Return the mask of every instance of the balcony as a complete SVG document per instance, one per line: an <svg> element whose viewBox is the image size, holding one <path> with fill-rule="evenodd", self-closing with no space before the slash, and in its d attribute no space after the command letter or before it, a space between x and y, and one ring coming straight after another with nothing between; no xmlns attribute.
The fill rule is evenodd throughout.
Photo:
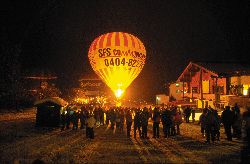
<svg viewBox="0 0 250 164"><path fill-rule="evenodd" d="M194 94L190 93L185 93L184 96L187 97L192 98L192 95L194 99L195 98L200 99L201 98L201 94L199 93L192 93ZM205 93L203 93L203 99L210 100L215 100L215 94Z"/></svg>

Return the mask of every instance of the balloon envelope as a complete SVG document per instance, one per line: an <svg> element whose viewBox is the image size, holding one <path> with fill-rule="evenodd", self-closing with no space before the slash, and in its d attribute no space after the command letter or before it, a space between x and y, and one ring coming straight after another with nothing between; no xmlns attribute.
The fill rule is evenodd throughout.
<svg viewBox="0 0 250 164"><path fill-rule="evenodd" d="M127 33L121 32L110 32L112 33L107 33L100 36L95 39L92 43L89 49L88 55L90 63L93 69L98 76L110 87L117 97L119 97L123 94L126 89L139 74L144 66L146 58L146 51L144 46L142 42L138 38L133 35Z"/></svg>

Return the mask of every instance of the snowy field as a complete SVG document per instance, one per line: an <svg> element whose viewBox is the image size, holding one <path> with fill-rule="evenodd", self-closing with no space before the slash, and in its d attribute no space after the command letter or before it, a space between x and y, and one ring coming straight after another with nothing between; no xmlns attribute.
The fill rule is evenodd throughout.
<svg viewBox="0 0 250 164"><path fill-rule="evenodd" d="M149 126L149 135L150 139L141 139L127 138L125 132L119 132L112 130L105 126L101 126L95 129L95 140L86 139L84 130L71 130L61 131L57 128L52 129L44 128L35 128L35 110L31 109L21 113L0 113L0 163L31 163L36 159L40 159L47 163L240 163L241 157L241 150L245 143L241 140L233 139L233 143L225 140L225 136L223 128L221 130L221 141L210 145L204 143L205 139L200 135L200 128L198 125L191 123L188 124L184 123L180 126L182 135L168 138L162 137L162 128L160 131L160 138L156 139L152 139L152 125Z"/></svg>

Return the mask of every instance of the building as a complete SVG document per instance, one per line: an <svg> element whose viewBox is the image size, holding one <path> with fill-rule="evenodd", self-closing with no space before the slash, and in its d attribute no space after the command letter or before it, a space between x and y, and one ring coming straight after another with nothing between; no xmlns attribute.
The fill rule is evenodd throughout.
<svg viewBox="0 0 250 164"><path fill-rule="evenodd" d="M232 75L234 76L230 77L230 94L234 95L238 95L249 96L250 94L250 80L249 75Z"/></svg>
<svg viewBox="0 0 250 164"><path fill-rule="evenodd" d="M169 101L169 96L168 96L164 94L160 94L156 95L156 105L167 105Z"/></svg>
<svg viewBox="0 0 250 164"><path fill-rule="evenodd" d="M222 108L226 105L230 105L230 101L224 97L229 97L242 96L249 97L250 79L250 68L249 64L241 63L233 63L211 62L190 62L181 74L177 80L174 84L170 85L170 95L175 96L176 100L184 99L190 101L195 101L199 109L209 105L215 108Z"/></svg>
<svg viewBox="0 0 250 164"><path fill-rule="evenodd" d="M79 79L79 87L75 88L72 89L73 95L73 100L78 103L89 104L102 104L106 102L106 99L109 92L107 91L109 91L106 85L101 79L96 76L92 75L86 75Z"/></svg>
<svg viewBox="0 0 250 164"><path fill-rule="evenodd" d="M57 76L47 75L41 74L43 75L29 76L24 76L23 79L25 79L24 85L25 83L25 89L29 92L38 92L36 91L40 88L45 88L50 84L54 84L57 79Z"/></svg>
<svg viewBox="0 0 250 164"><path fill-rule="evenodd" d="M170 100L184 100L185 98L185 97L183 93L187 93L187 82L173 82L175 83L171 83L169 87L169 92ZM183 91L184 89L184 92Z"/></svg>
<svg viewBox="0 0 250 164"><path fill-rule="evenodd" d="M40 100L37 101L33 104L37 107L36 118L36 126L41 127L59 127L60 125L61 116L60 116L63 109L65 107L68 105L68 102L58 97L49 97L51 98L47 98Z"/></svg>
<svg viewBox="0 0 250 164"><path fill-rule="evenodd" d="M104 90L105 84L103 83L101 79L95 78L83 78L79 80L81 90L84 92L85 96L93 97L96 96L100 96L104 94Z"/></svg>

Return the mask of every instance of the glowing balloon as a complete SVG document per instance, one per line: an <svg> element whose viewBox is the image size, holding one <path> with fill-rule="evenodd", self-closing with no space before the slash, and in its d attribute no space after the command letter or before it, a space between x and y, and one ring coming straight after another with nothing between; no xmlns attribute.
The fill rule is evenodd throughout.
<svg viewBox="0 0 250 164"><path fill-rule="evenodd" d="M122 32L113 32L104 34L96 38L92 43L89 49L88 55L90 63L92 67L95 72L112 90L118 98L122 96L126 89L139 74L144 66L146 58L146 51L144 46L142 42L136 37L130 34Z"/></svg>

